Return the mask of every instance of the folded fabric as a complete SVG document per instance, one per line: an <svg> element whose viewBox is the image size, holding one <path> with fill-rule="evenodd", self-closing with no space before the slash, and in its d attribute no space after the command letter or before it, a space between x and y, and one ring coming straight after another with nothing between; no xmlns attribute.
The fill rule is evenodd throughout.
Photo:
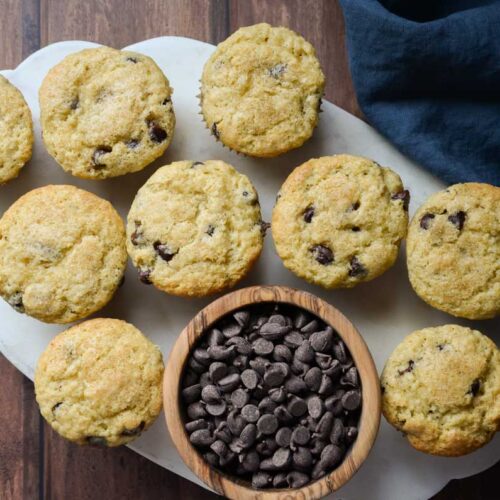
<svg viewBox="0 0 500 500"><path fill-rule="evenodd" d="M347 41L351 71L360 106L369 121L403 152L449 183L477 181L500 185L500 0L340 0L345 16Z"/></svg>

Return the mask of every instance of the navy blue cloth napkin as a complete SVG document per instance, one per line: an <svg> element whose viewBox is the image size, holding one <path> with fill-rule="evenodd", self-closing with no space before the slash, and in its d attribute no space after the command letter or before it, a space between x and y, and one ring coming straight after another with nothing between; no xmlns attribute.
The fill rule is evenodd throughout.
<svg viewBox="0 0 500 500"><path fill-rule="evenodd" d="M360 105L369 122L381 132L403 152L449 183L474 181L500 185L500 0L340 0L345 15L347 42L352 76Z"/></svg>

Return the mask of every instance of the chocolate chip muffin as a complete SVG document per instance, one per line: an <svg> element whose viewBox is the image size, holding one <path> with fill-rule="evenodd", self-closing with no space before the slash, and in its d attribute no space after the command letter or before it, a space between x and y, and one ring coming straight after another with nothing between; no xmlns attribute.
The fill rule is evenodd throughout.
<svg viewBox="0 0 500 500"><path fill-rule="evenodd" d="M50 70L43 82L39 92L43 138L48 151L65 170L75 176L88 179L103 179L141 170L164 153L171 141L175 124L175 117L171 100L172 90L166 77L152 59L141 54L104 47L81 50L70 55Z"/></svg>
<svg viewBox="0 0 500 500"><path fill-rule="evenodd" d="M201 81L201 107L205 122L213 135L225 145L234 150L254 157L272 157L301 146L312 134L318 122L318 114L324 87L324 76L312 45L294 32L284 27L274 27L264 23L241 28L219 45L205 65Z"/></svg>
<svg viewBox="0 0 500 500"><path fill-rule="evenodd" d="M272 232L277 252L288 269L310 282L327 288L352 287L361 282L376 278L393 265L397 257L400 243L406 234L408 219L409 192L405 190L399 177L395 172L368 159L347 155L335 155L311 160L296 168L285 181L278 196L272 219Z"/></svg>
<svg viewBox="0 0 500 500"><path fill-rule="evenodd" d="M159 289L171 294L183 296L204 296L232 286L245 276L261 253L263 241L261 214L257 194L249 179L224 162L216 160L202 161L182 161L160 168L139 191L129 212L127 226L127 250L134 264L138 269L140 278L146 284L152 283Z"/></svg>
<svg viewBox="0 0 500 500"><path fill-rule="evenodd" d="M50 343L39 359L35 374L35 386L36 398L43 416L53 429L66 439L82 445L118 446L132 441L151 425L161 411L162 401L162 379L164 366L160 349L154 345L133 325L117 319L94 319L75 326L56 336Z"/></svg>
<svg viewBox="0 0 500 500"><path fill-rule="evenodd" d="M417 294L426 302L432 306L455 316L473 319L492 318L500 313L500 188L486 184L466 183L452 186L431 196L418 210L412 220L409 228L407 247L407 261L410 281Z"/></svg>
<svg viewBox="0 0 500 500"><path fill-rule="evenodd" d="M417 331L405 338L388 359L381 377L383 396L383 412L390 424L405 433L411 445L421 451L435 455L456 456L467 454L488 443L500 428L500 352L492 341L478 331L455 325L445 325Z"/></svg>
<svg viewBox="0 0 500 500"><path fill-rule="evenodd" d="M68 323L85 317L100 309L110 300L122 279L126 264L125 230L123 222L111 204L93 194L72 186L50 185L32 191L21 197L8 209L0 220L0 295L16 310L48 323Z"/></svg>
<svg viewBox="0 0 500 500"><path fill-rule="evenodd" d="M29 108L20 91L10 83L7 79L0 75L0 185L18 176L21 169L31 157L33 144L33 129L31 113Z"/></svg>

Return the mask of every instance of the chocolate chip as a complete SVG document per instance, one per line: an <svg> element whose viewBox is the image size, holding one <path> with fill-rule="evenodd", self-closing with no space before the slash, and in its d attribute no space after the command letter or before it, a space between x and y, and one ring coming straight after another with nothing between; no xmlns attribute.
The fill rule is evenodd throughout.
<svg viewBox="0 0 500 500"><path fill-rule="evenodd" d="M273 352L273 359L276 361L284 362L289 363L292 361L293 357L290 348L283 344L279 344L274 347Z"/></svg>
<svg viewBox="0 0 500 500"><path fill-rule="evenodd" d="M309 399L307 403L309 415L315 419L319 419L321 417L325 410L325 405L323 401L320 397L316 396L314 396Z"/></svg>
<svg viewBox="0 0 500 500"><path fill-rule="evenodd" d="M342 458L343 454L342 449L338 446L333 444L329 444L322 450L320 461L322 469L326 470L330 469L339 463Z"/></svg>
<svg viewBox="0 0 500 500"><path fill-rule="evenodd" d="M119 435L127 437L132 436L137 436L141 434L145 427L145 421L141 421L139 425L134 428L130 429L124 429Z"/></svg>
<svg viewBox="0 0 500 500"><path fill-rule="evenodd" d="M155 122L153 121L148 121L147 126L148 124L148 133L151 140L156 143L160 143L167 139L168 135L166 131Z"/></svg>
<svg viewBox="0 0 500 500"><path fill-rule="evenodd" d="M275 439L277 444L281 447L287 447L289 446L291 441L292 431L289 427L282 427L277 431Z"/></svg>
<svg viewBox="0 0 500 500"><path fill-rule="evenodd" d="M247 422L252 423L257 422L260 416L260 412L257 406L256 406L252 404L248 404L243 407L241 411L241 415Z"/></svg>
<svg viewBox="0 0 500 500"><path fill-rule="evenodd" d="M256 450L260 455L264 457L268 457L272 456L274 452L278 449L278 446L274 439L270 438L267 438L262 441L256 445Z"/></svg>
<svg viewBox="0 0 500 500"><path fill-rule="evenodd" d="M143 270L139 270L139 278L142 283L149 285L152 283L150 279L151 274L151 270L147 269L141 269Z"/></svg>
<svg viewBox="0 0 500 500"><path fill-rule="evenodd" d="M233 317L238 324L242 327L246 327L249 321L250 317L250 313L247 311L237 311L233 316Z"/></svg>
<svg viewBox="0 0 500 500"><path fill-rule="evenodd" d="M292 329L288 326L272 322L267 322L260 328L260 332L261 336L268 340L279 340Z"/></svg>
<svg viewBox="0 0 500 500"><path fill-rule="evenodd" d="M448 221L449 221L460 231L463 229L466 217L466 213L463 211L459 211L449 216L448 217Z"/></svg>
<svg viewBox="0 0 500 500"><path fill-rule="evenodd" d="M282 365L275 363L268 369L264 375L264 383L270 387L277 387L281 385L285 379L287 375L286 369Z"/></svg>
<svg viewBox="0 0 500 500"><path fill-rule="evenodd" d="M407 190L402 190L393 194L392 193L391 199L394 200L402 200L403 204L403 207L405 211L409 211L408 210L410 199L410 192Z"/></svg>
<svg viewBox="0 0 500 500"><path fill-rule="evenodd" d="M323 373L320 387L318 393L325 397L330 395L334 392L334 387L333 383L331 379L328 375L324 374Z"/></svg>
<svg viewBox="0 0 500 500"><path fill-rule="evenodd" d="M287 334L284 338L284 344L291 349L295 349L301 345L304 340L304 337L298 332L294 331Z"/></svg>
<svg viewBox="0 0 500 500"><path fill-rule="evenodd" d="M217 403L221 401L221 395L218 388L214 385L206 385L201 392L201 398L207 403Z"/></svg>
<svg viewBox="0 0 500 500"><path fill-rule="evenodd" d="M350 266L348 271L348 275L351 277L363 276L367 274L367 270L364 266L359 260L357 256L353 256L350 261Z"/></svg>
<svg viewBox="0 0 500 500"><path fill-rule="evenodd" d="M360 206L360 202L358 201L354 202L350 207L350 211L354 211L358 210Z"/></svg>
<svg viewBox="0 0 500 500"><path fill-rule="evenodd" d="M239 415L235 411L228 413L227 423L228 427L232 434L239 437L246 424L246 421Z"/></svg>
<svg viewBox="0 0 500 500"><path fill-rule="evenodd" d="M408 362L408 366L404 369L402 370L398 370L399 377L400 376L404 375L403 374L412 372L415 364L413 360L410 359Z"/></svg>
<svg viewBox="0 0 500 500"><path fill-rule="evenodd" d="M287 473L283 472L280 472L275 475L273 479L272 484L274 488L283 488L288 486L287 477Z"/></svg>
<svg viewBox="0 0 500 500"><path fill-rule="evenodd" d="M306 223L311 223L313 217L315 213L315 210L313 206L308 206L305 210L303 214L303 218Z"/></svg>
<svg viewBox="0 0 500 500"><path fill-rule="evenodd" d="M289 402L287 408L290 414L294 417L299 417L303 415L307 412L307 405L305 401L301 398L294 395Z"/></svg>
<svg viewBox="0 0 500 500"><path fill-rule="evenodd" d="M359 408L361 403L361 396L360 391L352 390L345 393L342 398L342 404L345 409L349 411L353 411Z"/></svg>
<svg viewBox="0 0 500 500"><path fill-rule="evenodd" d="M218 141L220 138L220 136L218 128L216 123L214 122L211 127L211 132Z"/></svg>
<svg viewBox="0 0 500 500"><path fill-rule="evenodd" d="M341 385L346 386L358 387L359 385L359 379L358 372L356 368L357 367L350 367L346 372L340 381Z"/></svg>
<svg viewBox="0 0 500 500"><path fill-rule="evenodd" d="M332 429L330 435L330 442L333 444L338 445L342 444L342 443L344 439L344 426L341 419L339 418L335 418L333 424Z"/></svg>
<svg viewBox="0 0 500 500"><path fill-rule="evenodd" d="M292 453L290 449L282 447L275 451L272 458L272 462L274 466L278 469L286 469L291 465L292 461Z"/></svg>
<svg viewBox="0 0 500 500"><path fill-rule="evenodd" d="M108 445L106 438L98 436L86 436L86 441L89 445L99 447L107 447Z"/></svg>
<svg viewBox="0 0 500 500"><path fill-rule="evenodd" d="M468 392L474 397L478 394L480 389L481 383L479 379L475 379L472 383Z"/></svg>
<svg viewBox="0 0 500 500"><path fill-rule="evenodd" d="M309 477L307 474L297 471L291 471L287 476L287 481L290 488L300 488L309 482Z"/></svg>
<svg viewBox="0 0 500 500"><path fill-rule="evenodd" d="M431 220L435 218L435 215L430 213L427 213L421 218L420 223L420 227L425 230L426 230L429 228L431 221Z"/></svg>
<svg viewBox="0 0 500 500"><path fill-rule="evenodd" d="M311 452L308 448L300 446L293 454L293 464L295 468L300 469L304 471L308 471L313 464L313 457Z"/></svg>
<svg viewBox="0 0 500 500"><path fill-rule="evenodd" d="M259 381L259 379L258 375L256 371L252 369L245 369L241 374L241 380L242 382L248 389L252 390L256 388Z"/></svg>
<svg viewBox="0 0 500 500"><path fill-rule="evenodd" d="M224 344L225 340L226 340L221 331L215 328L210 331L210 332L207 337L208 342L209 346L219 345Z"/></svg>
<svg viewBox="0 0 500 500"><path fill-rule="evenodd" d="M331 412L327 411L321 418L317 425L315 429L315 435L323 439L327 439L329 436L332 428L334 417Z"/></svg>
<svg viewBox="0 0 500 500"><path fill-rule="evenodd" d="M274 66L270 68L269 69L268 71L270 76L276 79L279 79L284 73L286 71L287 65L282 63L279 63Z"/></svg>
<svg viewBox="0 0 500 500"><path fill-rule="evenodd" d="M208 414L213 416L216 417L223 415L226 411L227 407L227 403L223 400L220 401L216 403L210 403L206 405L206 410Z"/></svg>
<svg viewBox="0 0 500 500"><path fill-rule="evenodd" d="M70 105L70 109L72 110L76 110L79 106L79 99L80 98L76 97L71 101Z"/></svg>
<svg viewBox="0 0 500 500"><path fill-rule="evenodd" d="M315 357L315 353L313 348L308 340L304 340L300 346L299 346L295 352L295 357L300 361L304 363L309 363L313 361Z"/></svg>
<svg viewBox="0 0 500 500"><path fill-rule="evenodd" d="M205 232L209 237L213 236L215 229L215 227L213 225L209 224Z"/></svg>
<svg viewBox="0 0 500 500"><path fill-rule="evenodd" d="M335 356L338 360L341 363L345 363L347 360L347 355L345 345L342 341L339 341L334 344L333 349Z"/></svg>
<svg viewBox="0 0 500 500"><path fill-rule="evenodd" d="M300 310L299 310L296 315L294 320L294 324L295 328L300 329L306 325L309 321L309 317L304 311Z"/></svg>
<svg viewBox="0 0 500 500"><path fill-rule="evenodd" d="M260 463L260 459L258 454L256 451L252 450L242 456L242 459L241 463L245 471L250 472L255 472L259 469Z"/></svg>
<svg viewBox="0 0 500 500"><path fill-rule="evenodd" d="M209 369L209 373L211 380L215 383L216 383L224 377L226 376L227 372L227 366L225 363L216 361L211 363Z"/></svg>
<svg viewBox="0 0 500 500"><path fill-rule="evenodd" d="M332 380L333 381L337 380L340 375L342 372L342 367L339 361L333 358L330 362L330 366L323 371L324 374L329 376Z"/></svg>
<svg viewBox="0 0 500 500"><path fill-rule="evenodd" d="M172 251L168 245L164 244L159 241L157 241L153 243L153 247L155 251L164 261L169 262L173 259L178 252L179 251L176 252Z"/></svg>
<svg viewBox="0 0 500 500"><path fill-rule="evenodd" d="M102 158L107 154L111 152L112 152L112 148L108 146L98 146L100 147L96 148L92 155L92 160L94 168L95 167L104 167L106 163L103 163Z"/></svg>
<svg viewBox="0 0 500 500"><path fill-rule="evenodd" d="M274 349L274 344L270 341L262 338L258 338L253 344L253 349L256 354L260 356L266 356L272 353Z"/></svg>
<svg viewBox="0 0 500 500"><path fill-rule="evenodd" d="M201 385L199 384L194 384L194 385L187 387L182 390L182 395L183 399L187 404L192 403L196 401L200 398L201 394Z"/></svg>
<svg viewBox="0 0 500 500"><path fill-rule="evenodd" d="M303 393L307 391L307 386L305 382L300 378L296 376L291 376L285 383L285 389L289 392L293 394L298 394L296 395Z"/></svg>
<svg viewBox="0 0 500 500"><path fill-rule="evenodd" d="M322 374L321 369L315 366L309 369L305 375L304 380L309 389L315 392L319 390L321 383L322 378Z"/></svg>
<svg viewBox="0 0 500 500"><path fill-rule="evenodd" d="M278 427L278 421L275 415L268 414L263 414L257 422L257 428L260 433L267 435L274 434Z"/></svg>
<svg viewBox="0 0 500 500"><path fill-rule="evenodd" d="M345 429L344 435L346 443L349 444L353 443L356 438L358 434L358 430L355 426L350 426Z"/></svg>
<svg viewBox="0 0 500 500"><path fill-rule="evenodd" d="M126 58L126 61L131 62L134 64L136 64L138 62L137 58L129 56L129 57Z"/></svg>
<svg viewBox="0 0 500 500"><path fill-rule="evenodd" d="M328 328L323 331L313 333L309 340L312 347L314 351L324 353L331 350L333 342L333 330L330 328Z"/></svg>
<svg viewBox="0 0 500 500"><path fill-rule="evenodd" d="M195 420L206 417L207 413L203 405L199 402L195 402L195 403L190 404L187 409L187 413L190 419Z"/></svg>
<svg viewBox="0 0 500 500"><path fill-rule="evenodd" d="M360 227L356 226L352 226L351 229L351 231L355 232L359 232L361 230Z"/></svg>
<svg viewBox="0 0 500 500"><path fill-rule="evenodd" d="M259 471L259 472L254 473L252 477L252 487L256 489L259 489L267 487L271 483L272 479L272 475L266 472Z"/></svg>
<svg viewBox="0 0 500 500"><path fill-rule="evenodd" d="M225 337L229 339L230 338L237 336L241 333L242 329L241 325L237 323L231 323L222 328L222 332Z"/></svg>
<svg viewBox="0 0 500 500"><path fill-rule="evenodd" d="M252 423L248 423L242 430L240 435L240 439L244 447L245 448L249 448L254 444L257 434L257 427Z"/></svg>
<svg viewBox="0 0 500 500"><path fill-rule="evenodd" d="M190 434L189 439L192 444L198 446L207 447L211 445L215 441L214 437L211 432L207 429L200 429L196 430Z"/></svg>
<svg viewBox="0 0 500 500"><path fill-rule="evenodd" d="M164 99L161 104L164 105L166 105L171 102L171 98L168 97Z"/></svg>
<svg viewBox="0 0 500 500"><path fill-rule="evenodd" d="M23 294L20 292L16 292L10 296L7 301L17 312L24 313L25 309L23 303Z"/></svg>
<svg viewBox="0 0 500 500"><path fill-rule="evenodd" d="M208 347L207 351L210 356L213 360L220 361L225 361L234 357L235 350L234 346L225 347L220 345L212 345Z"/></svg>
<svg viewBox="0 0 500 500"><path fill-rule="evenodd" d="M331 249L324 245L317 244L319 245L312 246L310 250L312 253L315 260L322 265L327 265L331 264L334 260L334 255Z"/></svg>
<svg viewBox="0 0 500 500"><path fill-rule="evenodd" d="M277 387L269 390L269 396L271 400L279 404L285 402L287 397L287 393L285 389L282 387Z"/></svg>
<svg viewBox="0 0 500 500"><path fill-rule="evenodd" d="M295 419L286 407L282 405L280 405L275 409L274 414L280 421L286 424L290 423Z"/></svg>
<svg viewBox="0 0 500 500"><path fill-rule="evenodd" d="M309 430L305 427L301 425L295 428L292 434L291 439L292 442L299 445L306 445L309 441L311 436Z"/></svg>
<svg viewBox="0 0 500 500"><path fill-rule="evenodd" d="M228 375L220 380L219 380L218 384L220 388L221 388L223 392L230 392L234 390L239 386L240 382L240 375L235 373L233 374Z"/></svg>
<svg viewBox="0 0 500 500"><path fill-rule="evenodd" d="M315 319L305 325L301 328L301 332L306 333L312 333L318 330L319 326L319 322Z"/></svg>

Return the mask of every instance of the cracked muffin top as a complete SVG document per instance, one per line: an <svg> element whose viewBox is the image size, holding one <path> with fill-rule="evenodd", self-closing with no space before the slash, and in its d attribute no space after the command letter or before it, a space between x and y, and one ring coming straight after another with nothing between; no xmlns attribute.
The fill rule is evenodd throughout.
<svg viewBox="0 0 500 500"><path fill-rule="evenodd" d="M455 316L471 319L480 319L491 318L500 313L500 188L488 184L472 183L454 185L433 195L418 209L409 226L407 246L407 262L410 281L417 294L430 305Z"/></svg>
<svg viewBox="0 0 500 500"><path fill-rule="evenodd" d="M328 288L353 287L361 282L372 280L393 265L397 257L400 243L407 233L409 192L405 190L399 176L389 168L382 167L369 159L347 155L337 155L310 160L293 170L281 188L273 211L272 224L272 233L277 251L285 266L297 275L312 283Z"/></svg>
<svg viewBox="0 0 500 500"><path fill-rule="evenodd" d="M387 361L381 377L383 396L383 412L389 423L405 433L411 445L421 451L437 455L458 456L471 452L487 443L500 427L500 352L492 341L478 331L455 325L445 325L440 327L426 328L412 333L398 345Z"/></svg>
<svg viewBox="0 0 500 500"><path fill-rule="evenodd" d="M100 446L118 446L132 441L152 424L160 412L162 404L162 388L163 364L162 355L158 347L154 345L134 326L121 320L100 318L84 322L61 333L52 340L39 359L35 374L35 384L36 398L43 416L52 427L63 437L76 443Z"/></svg>
<svg viewBox="0 0 500 500"><path fill-rule="evenodd" d="M134 264L138 269L141 281L147 284L152 283L158 288L168 293L183 296L202 296L214 293L232 286L245 276L260 254L263 244L263 227L257 192L248 178L226 163L216 160L209 160L204 162L182 161L173 163L158 169L138 192L128 215L127 226L127 250Z"/></svg>
<svg viewBox="0 0 500 500"><path fill-rule="evenodd" d="M89 192L68 185L49 185L29 192L16 201L5 213L0 220L0 295L15 309L47 323L69 323L85 317L102 308L111 298L122 280L127 258L125 243L125 228L122 220L110 203Z"/></svg>
<svg viewBox="0 0 500 500"><path fill-rule="evenodd" d="M312 134L318 122L318 114L324 87L324 76L312 45L294 32L284 27L274 27L264 23L241 28L220 44L204 66L201 82L201 107L205 122L214 136L231 149L251 156L262 157L272 157L301 146Z"/></svg>
<svg viewBox="0 0 500 500"><path fill-rule="evenodd" d="M171 100L172 90L166 77L152 59L142 54L103 47L85 50L69 55L49 71L42 84L39 93L43 139L48 151L66 171L77 177L89 179L101 179L118 176L141 170L165 152L172 139L175 123L175 117Z"/></svg>

